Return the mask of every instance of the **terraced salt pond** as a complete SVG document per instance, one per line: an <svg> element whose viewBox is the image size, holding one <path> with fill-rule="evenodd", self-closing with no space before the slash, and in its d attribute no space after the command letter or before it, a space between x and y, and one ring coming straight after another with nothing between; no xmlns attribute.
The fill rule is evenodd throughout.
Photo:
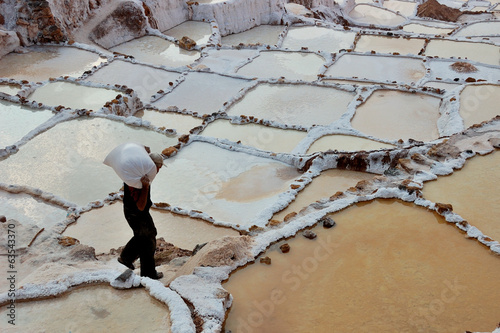
<svg viewBox="0 0 500 333"><path fill-rule="evenodd" d="M312 230L319 235L315 241L299 236L288 241L291 248L290 253L280 253L278 246L286 241L279 242L263 255L271 258L271 266L256 263L234 273L223 286L235 297L225 324L225 329L233 331L285 332L326 331L333 327L340 331L357 331L440 332L447 331L458 332L465 329L479 332L491 330L498 318L497 295L500 281L490 277L500 274L499 258L491 254L474 240L468 240L455 228L433 213L398 201L377 201L358 205L331 216L338 223L332 230L318 226ZM478 313L470 304L481 304L482 311Z"/></svg>
<svg viewBox="0 0 500 333"><path fill-rule="evenodd" d="M460 94L461 103L459 112L464 121L465 128L474 124L478 124L499 115L498 108L499 98L498 94L500 90L499 86L485 85L472 85L466 87Z"/></svg>
<svg viewBox="0 0 500 333"><path fill-rule="evenodd" d="M212 33L212 30L209 23L204 22L190 21L186 21L170 29L163 32L165 35L173 37L179 40L183 38L181 37L187 36L195 41L197 45L207 44Z"/></svg>
<svg viewBox="0 0 500 333"><path fill-rule="evenodd" d="M184 134L188 134L190 130L202 124L202 119L193 117L189 115L187 115L171 112L161 112L153 110L144 110L136 113L135 116L139 117L143 120L151 122L152 125L159 127L164 127L170 129L175 129L178 135Z"/></svg>
<svg viewBox="0 0 500 333"><path fill-rule="evenodd" d="M25 185L32 186L57 195L70 202L85 205L92 201L104 198L112 189L119 190L121 183L111 168L105 166L102 162L108 153L120 143L128 141L140 142L151 147L152 151L160 151L176 142L176 140L147 130L131 127L119 122L98 118L90 119L66 121L37 136L24 145L20 151L2 162L2 167L0 171L0 179L9 184Z"/></svg>
<svg viewBox="0 0 500 333"><path fill-rule="evenodd" d="M293 50L301 50L301 48L306 48L312 51L321 51L335 53L342 49L348 49L352 47L356 34L353 32L338 31L326 28L318 27L291 27L288 32L282 44L282 48Z"/></svg>
<svg viewBox="0 0 500 333"><path fill-rule="evenodd" d="M16 326L25 331L61 331L68 332L87 331L91 322L91 330L106 331L127 330L132 329L136 331L146 330L150 332L165 332L170 326L168 309L165 305L151 297L142 289L136 289L124 291L116 290L108 286L96 286L79 288L55 299L43 300L17 304L18 310L25 315L21 316ZM5 332L19 332L19 328L5 328ZM6 312L3 308L1 312L5 317ZM68 322L67 317L73 318Z"/></svg>
<svg viewBox="0 0 500 333"><path fill-rule="evenodd" d="M24 54L16 54L12 53L5 56L0 63L0 70L2 77L35 82L46 80L51 77L56 78L60 76L66 76L79 77L86 71L102 63L106 60L98 55L98 54L70 47L44 46L33 46L27 49L28 52Z"/></svg>
<svg viewBox="0 0 500 333"><path fill-rule="evenodd" d="M278 38L279 34L283 32L283 27L278 25L261 25L246 31L225 36L223 36L221 40L223 45L233 45L235 46L241 43L246 45L253 44L262 43L260 44L274 45L278 44Z"/></svg>
<svg viewBox="0 0 500 333"><path fill-rule="evenodd" d="M358 137L346 135L336 134L338 135L330 135L324 136L315 141L309 148L308 153L312 153L322 151L334 150L351 152L354 151L364 151L385 149L389 149L394 147L393 145L385 143Z"/></svg>
<svg viewBox="0 0 500 333"><path fill-rule="evenodd" d="M497 217L500 212L500 207L498 200L500 186L500 177L498 173L498 167L500 160L500 155L497 151L483 157L474 158L467 162L463 168L450 176L440 178L436 181L426 183L423 192L424 197L434 202L440 202L452 204L454 212L460 215L472 225L478 228L486 235L496 240L500 240L500 224ZM486 210L480 207L488 207Z"/></svg>
<svg viewBox="0 0 500 333"><path fill-rule="evenodd" d="M312 81L316 79L320 69L325 61L321 56L311 53L307 53L272 51L261 51L258 57L253 59L250 63L240 68L237 72L238 74L249 77L268 78L277 78L284 77L290 80L295 80Z"/></svg>
<svg viewBox="0 0 500 333"><path fill-rule="evenodd" d="M378 53L389 53L387 54L398 53L404 55L409 54L418 55L424 45L425 41L424 39L413 39L395 38L383 37L371 35L362 35L358 41L356 45L355 52L369 52L373 50Z"/></svg>
<svg viewBox="0 0 500 333"><path fill-rule="evenodd" d="M258 118L277 122L281 124L286 124L299 125L305 127L309 127L313 125L327 125L338 119L341 115L347 111L347 107L354 97L353 93L333 88L306 85L262 84L248 92L244 98L230 107L227 112L231 115L242 115L253 116Z"/></svg>

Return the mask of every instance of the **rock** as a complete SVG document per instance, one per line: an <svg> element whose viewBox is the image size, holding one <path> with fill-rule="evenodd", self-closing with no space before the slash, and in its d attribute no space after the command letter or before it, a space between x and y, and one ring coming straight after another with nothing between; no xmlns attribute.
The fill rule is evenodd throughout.
<svg viewBox="0 0 500 333"><path fill-rule="evenodd" d="M445 5L440 4L437 0L429 0L419 5L417 9L417 16L422 17L428 17L434 19L443 21L456 22L458 18L463 13L458 9L452 8Z"/></svg>
<svg viewBox="0 0 500 333"><path fill-rule="evenodd" d="M17 35L14 31L10 31L0 30L0 58L9 53L14 51L14 50L20 46L20 41Z"/></svg>
<svg viewBox="0 0 500 333"><path fill-rule="evenodd" d="M307 230L303 232L303 236L308 239L312 239L311 240L316 238L317 236L317 234L310 230Z"/></svg>
<svg viewBox="0 0 500 333"><path fill-rule="evenodd" d="M105 48L109 48L133 39L146 35L147 19L144 15L143 10L138 4L133 1L126 1L117 6L117 7L110 15L96 26L92 31L89 36L96 43Z"/></svg>
<svg viewBox="0 0 500 333"><path fill-rule="evenodd" d="M490 138L488 141L491 143L494 148L500 148L500 138Z"/></svg>
<svg viewBox="0 0 500 333"><path fill-rule="evenodd" d="M178 151L175 147L171 146L171 147L166 148L162 151L162 155L166 155L164 156L170 157L176 154Z"/></svg>
<svg viewBox="0 0 500 333"><path fill-rule="evenodd" d="M58 242L60 245L68 247L71 246L75 245L80 244L80 241L77 239L72 237L66 236L64 236L60 238Z"/></svg>
<svg viewBox="0 0 500 333"><path fill-rule="evenodd" d="M198 244L194 247L194 248L192 252L192 255L194 255L206 245L208 243L204 242L206 243Z"/></svg>
<svg viewBox="0 0 500 333"><path fill-rule="evenodd" d="M265 265L270 265L271 263L271 258L267 256L265 257L261 257L260 259L260 263L267 264Z"/></svg>
<svg viewBox="0 0 500 333"><path fill-rule="evenodd" d="M280 246L280 248L281 252L284 253L288 253L290 251L290 247L289 244L286 243Z"/></svg>
<svg viewBox="0 0 500 333"><path fill-rule="evenodd" d="M295 217L297 214L296 212L292 212L288 214L284 217L284 222L287 222Z"/></svg>
<svg viewBox="0 0 500 333"><path fill-rule="evenodd" d="M0 223L4 223L8 221L7 220L5 216L4 215L0 215Z"/></svg>
<svg viewBox="0 0 500 333"><path fill-rule="evenodd" d="M476 82L476 79L471 77L469 77L464 81L470 83Z"/></svg>
<svg viewBox="0 0 500 333"><path fill-rule="evenodd" d="M475 66L469 63L465 62L456 62L452 64L451 63L450 68L453 70L460 73L467 73L476 72L479 70Z"/></svg>
<svg viewBox="0 0 500 333"><path fill-rule="evenodd" d="M180 47L186 50L191 50L196 46L196 42L192 39L186 36L183 36L179 42L179 47Z"/></svg>
<svg viewBox="0 0 500 333"><path fill-rule="evenodd" d="M336 223L332 218L328 217L324 217L318 221L320 222L318 223L322 223L324 228L331 228L335 226L336 224Z"/></svg>
<svg viewBox="0 0 500 333"><path fill-rule="evenodd" d="M435 206L439 214L442 214L446 212L454 210L451 204L437 203L436 202Z"/></svg>
<svg viewBox="0 0 500 333"><path fill-rule="evenodd" d="M162 237L157 239L157 244L156 251L154 257L156 266L168 263L173 259L178 257L193 256L193 251L186 250L179 248L172 244L167 242ZM198 250L202 248L200 247Z"/></svg>

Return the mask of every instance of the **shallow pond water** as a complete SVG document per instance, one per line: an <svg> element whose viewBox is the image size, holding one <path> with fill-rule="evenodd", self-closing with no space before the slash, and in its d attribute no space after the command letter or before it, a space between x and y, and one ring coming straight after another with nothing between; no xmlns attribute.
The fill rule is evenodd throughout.
<svg viewBox="0 0 500 333"><path fill-rule="evenodd" d="M271 266L255 263L232 274L224 287L235 297L224 328L236 332L327 332L333 327L340 332L434 332L491 331L498 318L497 297L500 280L490 278L500 274L499 258L473 240L466 239L457 229L432 212L399 201L385 200L359 205L330 216L338 223L333 229L313 228L318 236L316 240L309 240L299 235L288 241L292 249L286 254L280 253L277 244L265 253L272 261ZM479 305L482 311L475 311Z"/></svg>
<svg viewBox="0 0 500 333"><path fill-rule="evenodd" d="M257 43L270 45L274 45L278 44L278 40L279 34L283 33L284 27L279 25L261 25L243 32L229 35L222 37L222 45L233 45L235 46L241 43L246 45L251 44L257 44Z"/></svg>
<svg viewBox="0 0 500 333"><path fill-rule="evenodd" d="M418 3L402 1L394 0L388 0L383 2L383 6L386 8L391 10L395 12L398 12L403 15L408 17L413 15L415 12Z"/></svg>
<svg viewBox="0 0 500 333"><path fill-rule="evenodd" d="M261 84L246 94L244 98L230 107L227 112L231 115L239 115L254 116L260 119L271 120L283 124L287 124L300 125L308 128L314 124L319 125L327 125L340 118L341 115L347 111L347 107L354 97L353 93L348 92L338 89L327 87L303 85L269 84Z"/></svg>
<svg viewBox="0 0 500 333"><path fill-rule="evenodd" d="M430 141L438 138L439 136L437 125L437 121L440 115L439 112L440 99L432 96L428 95L386 90L378 90L369 97L366 102L358 107L355 115L352 121L352 126L362 132L373 136L382 139L396 140L401 139L406 140L410 138L422 141Z"/></svg>
<svg viewBox="0 0 500 333"><path fill-rule="evenodd" d="M151 96L155 94L160 90L165 90L169 88L171 84L182 75L179 73L166 71L147 66L135 64L123 61L115 60L110 64L100 69L85 80L114 86L116 84L125 85L133 89L144 103L149 103Z"/></svg>
<svg viewBox="0 0 500 333"><path fill-rule="evenodd" d="M484 36L497 35L500 28L500 22L496 21L497 22L493 21L489 22L481 22L473 23L462 28L454 34L455 37L478 36Z"/></svg>
<svg viewBox="0 0 500 333"><path fill-rule="evenodd" d="M2 120L0 123L0 149L14 144L21 139L32 130L54 116L53 112L46 110L35 110L20 106L16 104L0 101L0 117Z"/></svg>
<svg viewBox="0 0 500 333"><path fill-rule="evenodd" d="M204 130L201 135L227 139L234 142L241 141L241 144L251 146L259 149L276 152L291 152L297 145L300 141L306 137L307 133L294 130L286 130L255 124L250 124L240 125L232 124L226 120L218 120L209 124Z"/></svg>
<svg viewBox="0 0 500 333"><path fill-rule="evenodd" d="M338 77L366 79L378 82L391 82L396 81L400 83L417 83L425 74L425 68L421 59L406 58L394 56L372 56L364 55L346 54L341 57L326 71L325 75Z"/></svg>
<svg viewBox="0 0 500 333"><path fill-rule="evenodd" d="M296 80L311 81L316 80L320 69L326 60L318 55L310 53L271 51L261 51L259 56L246 65L240 68L237 73L248 77L271 78L277 78L284 77L289 80Z"/></svg>
<svg viewBox="0 0 500 333"><path fill-rule="evenodd" d="M425 183L423 193L425 198L434 202L448 203L452 204L454 212L460 215L472 225L480 229L485 234L500 242L500 221L497 219L500 214L500 206L498 200L500 193L500 175L497 168L500 164L500 153L497 151L485 156L478 156L468 160L463 168L449 176L444 177L440 177L435 181Z"/></svg>
<svg viewBox="0 0 500 333"><path fill-rule="evenodd" d="M76 238L83 244L91 246L96 249L96 254L104 253L108 253L112 248L117 249L127 243L133 235L132 231L129 227L123 215L123 205L121 201L117 203L97 209L91 211L81 215L77 222L69 226L64 233L64 235ZM163 237L165 241L183 249L192 250L196 245L208 242L226 236L235 236L240 234L232 229L214 226L204 221L152 208L150 212L158 232L157 238ZM155 182L152 182L152 189L156 186Z"/></svg>
<svg viewBox="0 0 500 333"><path fill-rule="evenodd" d="M20 148L19 152L1 162L0 175L0 182L11 184L28 185L50 192L76 204L85 205L94 200L102 200L111 192L119 190L122 183L111 167L102 164L104 159L110 151L118 145L129 141L141 143L149 146L153 152L159 152L177 142L176 138L169 138L163 135L143 129L132 127L119 122L98 118L75 120L61 123L34 138Z"/></svg>
<svg viewBox="0 0 500 333"><path fill-rule="evenodd" d="M163 32L165 35L173 37L179 40L186 36L194 40L198 46L199 45L206 44L211 36L212 32L211 26L208 22L186 21L170 29Z"/></svg>
<svg viewBox="0 0 500 333"><path fill-rule="evenodd" d="M51 82L39 88L27 98L31 100L50 106L56 106L63 105L63 106L75 109L86 109L96 111L100 110L106 102L113 100L118 95L122 93L120 91L102 88L98 88L85 86L67 82Z"/></svg>
<svg viewBox="0 0 500 333"><path fill-rule="evenodd" d="M187 115L171 112L162 112L151 110L146 109L146 110L139 111L134 115L143 119L143 120L150 121L152 125L159 127L164 127L168 129L176 129L177 135L188 134L190 130L202 124L203 120L199 118L194 117Z"/></svg>
<svg viewBox="0 0 500 333"><path fill-rule="evenodd" d="M235 224L246 225L252 222L257 215L274 203L279 195L287 190L291 182L300 175L296 169L285 164L269 159L250 155L240 152L232 152L207 143L195 142L186 147L174 157L169 159L168 167L156 176L155 185L152 189L152 201L157 202L165 202L189 210L199 210L212 216L216 221Z"/></svg>
<svg viewBox="0 0 500 333"><path fill-rule="evenodd" d="M331 53L335 53L342 49L352 49L353 44L356 33L354 32L339 31L321 27L291 27L283 41L282 48L287 48L293 50L301 50L301 48L305 47L312 51L322 51Z"/></svg>
<svg viewBox="0 0 500 333"><path fill-rule="evenodd" d="M69 47L41 46L33 46L28 48L28 53L22 54L12 53L5 56L0 59L0 77L11 78L21 80L28 80L34 82L47 80L51 77L67 76L78 77L82 75L84 71L88 70L106 60L102 58L97 54L75 48Z"/></svg>
<svg viewBox="0 0 500 333"><path fill-rule="evenodd" d="M248 86L251 83L247 80L238 79L215 74L193 72L188 74L183 82L172 91L154 103L154 106L161 109L166 109L170 106L177 106L180 110L184 109L202 114L209 114L219 111L220 108L242 89Z"/></svg>
<svg viewBox="0 0 500 333"><path fill-rule="evenodd" d="M492 65L499 66L500 64L500 46L493 45L489 44L469 42L462 42L447 40L432 39L426 47L425 54L427 56L437 56L441 58L452 58L450 57L467 59Z"/></svg>
<svg viewBox="0 0 500 333"><path fill-rule="evenodd" d="M380 7L375 6L366 4L358 4L349 12L349 16L355 21L362 24L371 25L369 24L388 26L396 26L400 25L406 21L406 18L402 16Z"/></svg>
<svg viewBox="0 0 500 333"><path fill-rule="evenodd" d="M410 54L417 55L424 46L425 40L423 39L412 39L398 38L384 37L372 35L362 35L358 41L356 45L355 52L369 52L373 50L378 53L387 53L391 54L396 52L402 55Z"/></svg>
<svg viewBox="0 0 500 333"><path fill-rule="evenodd" d="M347 135L335 134L337 135L327 135L320 138L314 142L308 150L308 153L312 153L322 151L334 150L351 152L364 150L365 151L382 149L393 148L393 145L359 137Z"/></svg>
<svg viewBox="0 0 500 333"><path fill-rule="evenodd" d="M487 121L500 114L498 107L500 100L500 86L488 85L470 85L465 88L460 95L460 114L463 118L465 127L468 128L474 124L478 124L484 121Z"/></svg>
<svg viewBox="0 0 500 333"><path fill-rule="evenodd" d="M415 23L411 23L409 24L408 24L403 27L403 31L415 33L419 34L438 35L444 36L453 31L455 29L453 28L447 28L431 26L420 24Z"/></svg>
<svg viewBox="0 0 500 333"><path fill-rule="evenodd" d="M7 328L2 332L97 332L115 332L133 330L133 331L164 332L170 330L170 323L168 307L150 296L144 289L116 290L108 286L93 286L91 287L79 288L52 299L16 303L16 309L19 313L15 329ZM4 318L6 313L3 308L0 312Z"/></svg>
<svg viewBox="0 0 500 333"><path fill-rule="evenodd" d="M0 92L3 93L10 95L15 95L19 92L20 88L20 87L13 86L9 85L0 85Z"/></svg>
<svg viewBox="0 0 500 333"><path fill-rule="evenodd" d="M191 64L200 57L200 53L197 51L189 51L182 49L175 44L159 37L153 36L145 36L119 45L110 49L110 51L117 52L133 56L136 60L151 64L170 67L179 67Z"/></svg>

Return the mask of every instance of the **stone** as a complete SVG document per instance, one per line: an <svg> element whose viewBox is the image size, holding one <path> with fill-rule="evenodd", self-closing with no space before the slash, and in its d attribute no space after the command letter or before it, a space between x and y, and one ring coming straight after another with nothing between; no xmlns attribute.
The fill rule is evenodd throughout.
<svg viewBox="0 0 500 333"><path fill-rule="evenodd" d="M66 236L64 236L59 239L58 243L63 246L67 247L72 246L79 244L80 244L80 241L77 239L72 237Z"/></svg>
<svg viewBox="0 0 500 333"><path fill-rule="evenodd" d="M322 223L323 227L326 228L331 228L335 226L336 224L336 222L331 218L326 216L326 217L321 218L319 221L319 223Z"/></svg>
<svg viewBox="0 0 500 333"><path fill-rule="evenodd" d="M0 58L5 55L12 52L17 48L20 46L20 41L17 35L14 31L9 31L1 30L0 28Z"/></svg>
<svg viewBox="0 0 500 333"><path fill-rule="evenodd" d="M196 42L192 39L186 36L183 36L179 41L179 47L180 47L186 50L191 50L196 46Z"/></svg>
<svg viewBox="0 0 500 333"><path fill-rule="evenodd" d="M453 208L451 204L437 203L436 202L435 206L438 213L441 214L448 212L453 210Z"/></svg>
<svg viewBox="0 0 500 333"><path fill-rule="evenodd" d="M0 215L0 223L4 223L8 221L7 220L5 216L4 215Z"/></svg>
<svg viewBox="0 0 500 333"><path fill-rule="evenodd" d="M307 230L303 232L303 236L308 239L312 239L311 240L316 238L317 236L317 234L310 230Z"/></svg>
<svg viewBox="0 0 500 333"><path fill-rule="evenodd" d="M432 18L437 20L453 22L457 21L458 17L462 15L462 12L458 9L452 8L445 5L440 4L437 0L428 0L418 6L417 11L417 16L421 17L425 17Z"/></svg>
<svg viewBox="0 0 500 333"><path fill-rule="evenodd" d="M287 222L295 217L297 214L296 212L292 212L288 214L284 217L284 222Z"/></svg>
<svg viewBox="0 0 500 333"><path fill-rule="evenodd" d="M271 258L267 256L265 257L261 257L260 259L260 263L267 264L265 265L270 265L271 263Z"/></svg>
<svg viewBox="0 0 500 333"><path fill-rule="evenodd" d="M456 62L452 64L451 63L450 68L457 72L462 73L467 73L476 72L479 70L475 66L467 62Z"/></svg>
<svg viewBox="0 0 500 333"><path fill-rule="evenodd" d="M168 263L175 258L180 257L191 256L193 255L193 251L186 250L179 248L172 244L165 241L164 238L160 237L157 240L156 246L157 244L156 251L154 256L155 260L155 263L157 266Z"/></svg>
<svg viewBox="0 0 500 333"><path fill-rule="evenodd" d="M280 248L281 252L284 253L288 253L290 250L290 245L286 243L280 246Z"/></svg>

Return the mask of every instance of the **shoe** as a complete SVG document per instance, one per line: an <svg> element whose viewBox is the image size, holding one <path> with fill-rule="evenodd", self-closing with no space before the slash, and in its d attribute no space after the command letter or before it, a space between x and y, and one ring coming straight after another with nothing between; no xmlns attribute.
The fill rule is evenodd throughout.
<svg viewBox="0 0 500 333"><path fill-rule="evenodd" d="M135 268L133 264L131 263L127 263L120 257L118 257L117 260L118 262L132 270L136 269Z"/></svg>
<svg viewBox="0 0 500 333"><path fill-rule="evenodd" d="M158 280L162 278L163 278L164 274L161 272L156 272L156 276L152 277L150 277L151 279Z"/></svg>

